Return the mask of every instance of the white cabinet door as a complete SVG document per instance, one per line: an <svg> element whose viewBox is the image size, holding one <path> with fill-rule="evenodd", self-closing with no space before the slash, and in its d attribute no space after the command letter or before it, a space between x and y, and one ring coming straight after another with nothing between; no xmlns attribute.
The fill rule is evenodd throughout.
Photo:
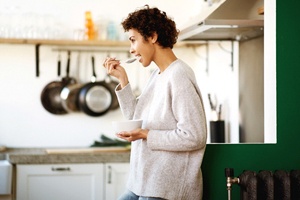
<svg viewBox="0 0 300 200"><path fill-rule="evenodd" d="M116 200L126 189L126 185L129 173L129 163L106 163L105 166L105 200Z"/></svg>
<svg viewBox="0 0 300 200"><path fill-rule="evenodd" d="M104 195L103 188L104 179L103 174L104 168L103 164L57 164L53 165L17 165L17 200L102 200Z"/></svg>

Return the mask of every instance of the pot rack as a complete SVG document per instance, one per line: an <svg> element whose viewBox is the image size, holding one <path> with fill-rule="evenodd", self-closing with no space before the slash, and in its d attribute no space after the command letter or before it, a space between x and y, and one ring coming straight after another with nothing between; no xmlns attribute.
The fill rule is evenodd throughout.
<svg viewBox="0 0 300 200"><path fill-rule="evenodd" d="M112 49L102 48L92 49L88 48L53 48L52 51L57 52L68 52L89 53L93 53L104 52L108 54L106 55L110 55L111 52L120 53L127 53L129 57L130 55L130 51L129 53L128 48L126 49L116 48Z"/></svg>
<svg viewBox="0 0 300 200"><path fill-rule="evenodd" d="M110 52L119 52L126 53L127 51L128 55L130 55L129 50L129 44L128 42L106 41L100 41L102 42L96 41L70 41L66 43L52 43L48 44L42 43L35 44L35 52L36 72L36 77L39 77L40 73L39 59L40 57L40 46L43 45L52 45L59 46L52 49L52 51L63 52L69 52L67 53L76 52L87 52L91 53L102 52L106 52L109 56Z"/></svg>
<svg viewBox="0 0 300 200"><path fill-rule="evenodd" d="M86 47L57 47L52 49L52 51L57 52L69 52L67 53L76 52L80 53L82 52L93 53L102 52L106 52L108 56L111 52L120 53L128 53L128 56L130 56L129 48L128 46L124 47L113 47L109 46L107 47L92 47L94 48ZM40 48L41 44L36 44L35 46L35 50L36 68L36 77L39 77L40 73L39 59L40 57Z"/></svg>
<svg viewBox="0 0 300 200"><path fill-rule="evenodd" d="M70 48L63 47L61 48L53 48L52 51L57 52L59 52L59 57L61 52L67 52L69 57L71 53L71 52L84 53L93 53L104 52L109 56L111 52L119 53L127 53L128 58L129 58L131 54L130 53L128 50L128 47L126 50L121 48L116 48L108 50L107 48L102 47L95 49L94 47L93 49L81 47L81 48L70 47ZM59 66L58 75L60 75L60 68ZM39 66L36 67L38 67L37 70L39 70ZM37 51L35 52L40 52L38 51ZM38 57L37 55L36 58ZM37 62L38 64L38 61ZM37 76L38 78L38 75Z"/></svg>

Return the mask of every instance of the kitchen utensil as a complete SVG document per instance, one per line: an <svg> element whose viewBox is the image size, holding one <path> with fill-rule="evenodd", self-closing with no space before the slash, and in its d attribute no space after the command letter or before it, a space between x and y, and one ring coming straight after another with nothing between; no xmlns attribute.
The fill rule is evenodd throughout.
<svg viewBox="0 0 300 200"><path fill-rule="evenodd" d="M80 90L83 85L82 83L78 83L77 81L74 82L69 84L65 86L62 90L60 94L60 96L62 100L62 104L65 110L69 112L79 112L80 110L78 99L78 94ZM79 68L79 58L80 54L78 54L77 63L77 71Z"/></svg>
<svg viewBox="0 0 300 200"><path fill-rule="evenodd" d="M41 102L44 108L49 112L53 114L61 115L62 114L67 114L67 112L62 105L62 101L60 95L61 92L64 87L73 81L75 80L69 77L70 56L70 51L68 54L67 68L66 71L66 76L59 81L53 81L47 84L42 91L41 96ZM61 62L60 57L58 60L58 72L59 74L59 69Z"/></svg>
<svg viewBox="0 0 300 200"><path fill-rule="evenodd" d="M129 64L134 62L138 59L135 57L134 58L130 58L126 60L121 61L119 62L124 63Z"/></svg>
<svg viewBox="0 0 300 200"><path fill-rule="evenodd" d="M80 89L78 97L79 99L79 106L82 111L91 116L99 116L103 115L110 110L112 103L113 95L109 87L105 81L96 81L95 65L94 61L94 57L92 55L92 69L93 75L91 78L91 82L86 84Z"/></svg>
<svg viewBox="0 0 300 200"><path fill-rule="evenodd" d="M113 79L110 75L107 75L105 79L105 81L107 85L110 89L112 94L112 104L110 109L113 110L117 109L119 107L119 103L115 92L115 89L119 83Z"/></svg>
<svg viewBox="0 0 300 200"><path fill-rule="evenodd" d="M218 103L214 102L213 102L212 98L210 93L209 92L208 97L210 105L212 111L215 111L217 106L216 104Z"/></svg>

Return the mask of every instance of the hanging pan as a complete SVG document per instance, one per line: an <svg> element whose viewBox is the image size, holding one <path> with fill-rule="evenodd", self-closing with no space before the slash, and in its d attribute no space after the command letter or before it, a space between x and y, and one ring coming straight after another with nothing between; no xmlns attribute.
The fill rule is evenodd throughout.
<svg viewBox="0 0 300 200"><path fill-rule="evenodd" d="M110 109L113 110L117 109L119 107L119 103L115 92L115 89L119 83L113 79L110 75L107 74L104 80L105 80L105 82L108 86L112 94L112 101L111 105L112 104Z"/></svg>
<svg viewBox="0 0 300 200"><path fill-rule="evenodd" d="M81 110L82 111L88 115L93 116L99 116L103 115L109 111L112 105L112 103L113 95L109 87L105 81L96 81L95 64L94 58L92 55L92 71L93 75L91 79L91 82L86 84L80 89L78 99L79 97L79 106Z"/></svg>
<svg viewBox="0 0 300 200"><path fill-rule="evenodd" d="M60 96L62 100L62 105L66 111L71 112L79 112L80 110L78 99L78 94L80 90L83 85L82 83L78 83L74 78L74 80L73 82L68 84L64 87L63 88L60 94ZM77 60L77 70L79 70L80 60L80 53L78 53Z"/></svg>
<svg viewBox="0 0 300 200"><path fill-rule="evenodd" d="M68 56L66 73L66 77L63 77L62 80L58 81L53 81L47 84L42 91L41 96L41 102L44 108L49 112L53 114L61 115L62 114L66 114L67 112L62 105L62 103L60 95L61 91L65 86L73 81L73 79L69 77L70 54L70 52L69 51ZM58 77L60 74L60 68L61 64L60 55L58 57Z"/></svg>

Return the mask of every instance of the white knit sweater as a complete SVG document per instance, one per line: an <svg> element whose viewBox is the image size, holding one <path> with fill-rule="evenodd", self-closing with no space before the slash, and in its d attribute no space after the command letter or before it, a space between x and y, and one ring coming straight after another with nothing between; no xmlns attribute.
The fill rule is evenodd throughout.
<svg viewBox="0 0 300 200"><path fill-rule="evenodd" d="M202 199L202 174L200 169L202 162L206 145L206 119L201 94L196 82L195 76L193 70L181 60L177 59L160 75L158 69L154 71L149 80L141 95L137 98L133 95L130 84L129 84L121 90L116 90L120 106L124 117L128 119L143 119L143 129L150 129L147 140L139 140L132 142L131 156L130 161L130 173L127 188L139 196L158 197L171 200L198 200Z"/></svg>

